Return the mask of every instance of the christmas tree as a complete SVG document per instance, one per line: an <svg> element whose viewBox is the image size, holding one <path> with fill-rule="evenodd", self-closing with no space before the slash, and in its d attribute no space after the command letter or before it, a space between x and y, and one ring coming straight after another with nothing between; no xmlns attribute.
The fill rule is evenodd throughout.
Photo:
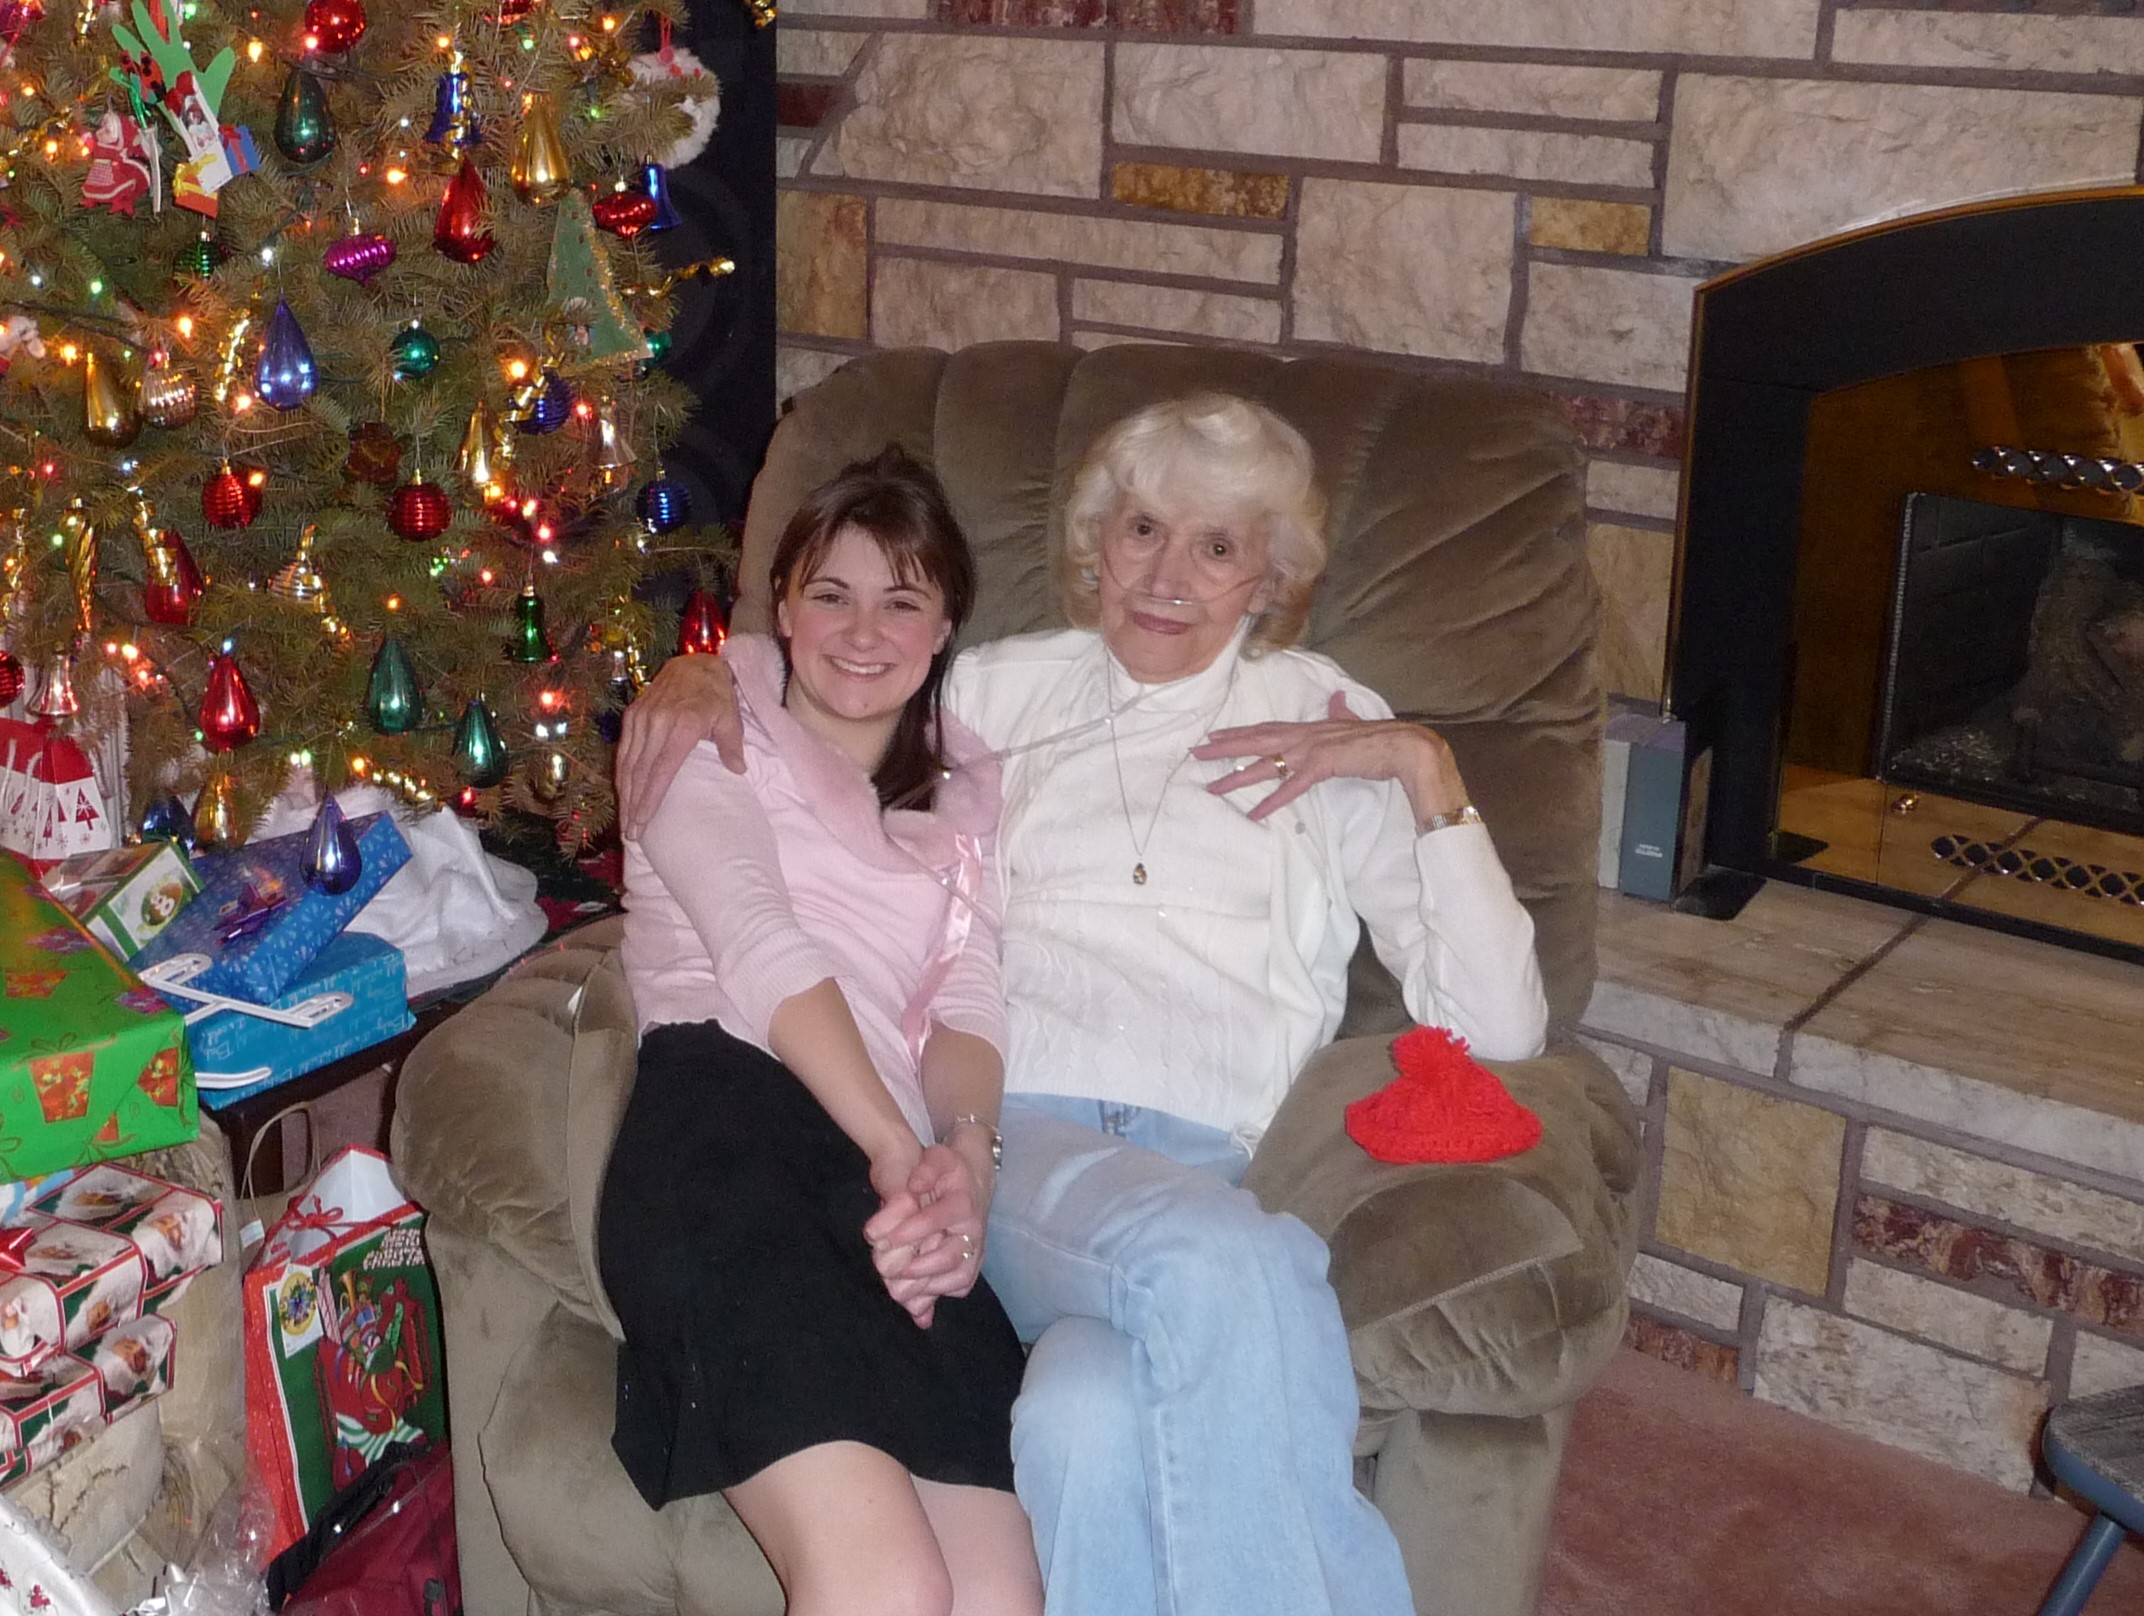
<svg viewBox="0 0 2144 1616"><path fill-rule="evenodd" d="M639 679L643 656L677 632L633 598L645 572L705 566L727 536L693 525L684 492L659 466L692 397L657 367L678 275L660 268L650 240L671 218L660 158L691 136L718 90L668 43L673 0L628 8L570 0L373 0L131 0L46 12L47 0L0 0L0 704L27 680L33 712L98 736L125 724L129 827L175 795L227 842L302 768L325 786L371 780L413 802L541 813L575 847L613 819L606 722Z"/></svg>

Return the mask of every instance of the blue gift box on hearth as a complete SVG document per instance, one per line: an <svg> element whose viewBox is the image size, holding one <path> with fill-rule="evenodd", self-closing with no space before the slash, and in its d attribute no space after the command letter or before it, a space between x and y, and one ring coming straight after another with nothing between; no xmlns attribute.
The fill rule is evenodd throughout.
<svg viewBox="0 0 2144 1616"><path fill-rule="evenodd" d="M308 885L302 872L311 832L305 831L252 843L229 853L200 856L195 862L203 890L131 963L139 973L183 953L207 955L211 965L184 985L203 992L265 1004L276 1001L410 856L409 846L390 815L381 813L350 820L363 864L358 881L341 895L317 891Z"/></svg>
<svg viewBox="0 0 2144 1616"><path fill-rule="evenodd" d="M346 932L333 939L273 1006L287 1010L322 992L347 992L354 1002L315 1027L303 1029L230 1010L216 1012L187 1028L202 1105L215 1110L400 1034L414 1023L407 1004L404 959L399 949L367 933Z"/></svg>

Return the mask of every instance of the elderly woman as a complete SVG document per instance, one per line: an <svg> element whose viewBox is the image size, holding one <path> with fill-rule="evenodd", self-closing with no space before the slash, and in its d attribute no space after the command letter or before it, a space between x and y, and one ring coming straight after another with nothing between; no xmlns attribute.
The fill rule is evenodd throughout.
<svg viewBox="0 0 2144 1616"><path fill-rule="evenodd" d="M1358 1401L1324 1246L1295 1218L1267 1214L1236 1184L1297 1071L1335 1033L1344 1008L1346 969L1364 924L1417 1021L1451 1027L1492 1059L1537 1054L1546 1022L1531 930L1446 745L1320 657L1294 650L1326 554L1311 454L1298 432L1248 400L1206 393L1138 411L1101 437L1071 487L1058 583L1073 629L981 645L955 662L945 702L1003 761L1003 972L1009 1022L1002 1168L989 1211L985 1272L1032 1351L1013 1423L1016 1488L1034 1521L1050 1613L1400 1614L1410 1607L1396 1542L1351 1480ZM657 800L679 755L711 731L726 754L734 744L726 681L711 659L679 659L630 713L620 775L629 823ZM910 1287L941 1285L902 1249L934 1234L928 1209L886 1240Z"/></svg>

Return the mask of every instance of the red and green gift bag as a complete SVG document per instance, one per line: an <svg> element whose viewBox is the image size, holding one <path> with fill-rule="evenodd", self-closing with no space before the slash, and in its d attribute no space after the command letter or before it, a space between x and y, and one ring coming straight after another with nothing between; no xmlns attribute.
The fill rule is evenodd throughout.
<svg viewBox="0 0 2144 1616"><path fill-rule="evenodd" d="M0 1183L188 1141L199 1131L196 1095L181 1017L43 891L19 861L0 853Z"/></svg>
<svg viewBox="0 0 2144 1616"><path fill-rule="evenodd" d="M423 1212L396 1187L385 1157L355 1145L334 1155L271 1228L245 1275L243 1318L248 1457L273 1509L272 1555L301 1538L321 1505L356 1478L391 1442L444 1437L447 1429L437 1295L422 1241Z"/></svg>

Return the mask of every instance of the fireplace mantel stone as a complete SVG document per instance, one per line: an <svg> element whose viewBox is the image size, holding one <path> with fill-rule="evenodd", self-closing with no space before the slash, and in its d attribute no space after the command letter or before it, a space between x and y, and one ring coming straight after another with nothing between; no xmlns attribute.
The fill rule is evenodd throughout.
<svg viewBox="0 0 2144 1616"><path fill-rule="evenodd" d="M1772 882L1732 921L1705 920L1609 892L1601 894L1600 979L1582 1030L1616 1069L1646 1118L1645 1252L1632 1281L1634 1343L1783 1405L2022 1489L2031 1485L2035 1432L2044 1407L2069 1394L2144 1381L2144 967Z"/></svg>

